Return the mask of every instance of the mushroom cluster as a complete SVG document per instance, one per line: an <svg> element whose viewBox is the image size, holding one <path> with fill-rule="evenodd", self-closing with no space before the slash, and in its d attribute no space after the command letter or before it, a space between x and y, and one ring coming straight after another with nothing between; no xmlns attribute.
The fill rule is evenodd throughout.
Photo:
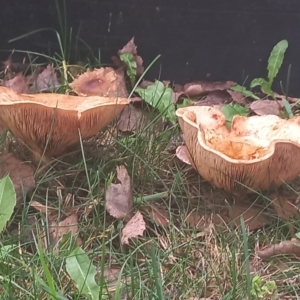
<svg viewBox="0 0 300 300"><path fill-rule="evenodd" d="M33 152L36 160L40 159L43 154L43 160L47 160L52 157L56 157L64 153L68 147L78 142L82 138L88 138L94 135L101 129L110 123L123 109L130 101L130 99L113 96L109 97L95 96L90 96L86 97L47 93L33 94L19 94L6 87L0 87L0 125L10 130L13 134L21 139Z"/></svg>
<svg viewBox="0 0 300 300"><path fill-rule="evenodd" d="M191 164L203 178L217 187L233 192L240 191L250 192L270 189L278 187L285 182L290 182L300 174L300 151L300 116L286 120L274 115L243 117L244 116L235 116L232 121L230 130L226 126L226 119L222 112L217 109L206 106L194 106L177 109L176 113L181 128L184 133L188 157Z"/></svg>

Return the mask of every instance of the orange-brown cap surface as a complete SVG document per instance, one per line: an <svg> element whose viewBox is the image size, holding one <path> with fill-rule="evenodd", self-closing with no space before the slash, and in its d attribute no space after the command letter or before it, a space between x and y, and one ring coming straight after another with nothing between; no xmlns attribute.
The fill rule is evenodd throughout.
<svg viewBox="0 0 300 300"><path fill-rule="evenodd" d="M28 145L35 155L36 159L40 158L45 148L45 160L62 154L66 151L67 147L79 141L79 131L82 138L87 138L93 136L101 129L110 123L122 110L130 101L126 98L93 96L87 97L74 96L58 94L18 94L8 88L0 87L0 124L8 129L16 136L22 139L24 143Z"/></svg>
<svg viewBox="0 0 300 300"><path fill-rule="evenodd" d="M216 186L232 192L243 190L248 192L271 189L279 186L296 178L300 173L300 151L300 116L287 120L281 119L275 115L246 117L234 116L230 131L226 127L226 119L221 111L207 106L194 106L179 109L175 111L184 134L190 162L203 178L209 181Z"/></svg>

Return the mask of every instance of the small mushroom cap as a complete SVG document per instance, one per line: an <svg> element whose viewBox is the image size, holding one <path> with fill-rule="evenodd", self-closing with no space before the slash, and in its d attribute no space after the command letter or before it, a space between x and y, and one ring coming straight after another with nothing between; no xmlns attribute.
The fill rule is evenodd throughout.
<svg viewBox="0 0 300 300"><path fill-rule="evenodd" d="M249 192L272 189L281 185L285 182L290 182L300 174L300 164L294 163L300 160L300 116L287 120L281 119L274 115L245 117L237 115L233 118L230 131L226 127L226 119L221 111L207 106L194 106L178 109L176 113L180 126L184 134L190 162L203 178L220 188L233 192L245 191Z"/></svg>
<svg viewBox="0 0 300 300"><path fill-rule="evenodd" d="M122 110L130 101L128 98L106 97L95 96L85 97L57 94L18 94L8 88L0 87L0 125L6 127L16 136L22 139L33 152L38 160L43 153L46 160L52 157L58 156L64 153L69 146L78 142L81 136L83 139L93 136L101 129L110 123Z"/></svg>
<svg viewBox="0 0 300 300"><path fill-rule="evenodd" d="M70 85L75 93L81 96L91 96L95 95L99 96L128 97L128 93L123 73L117 72L111 67L103 67L99 69L95 69L92 71L88 70L84 73L78 76Z"/></svg>

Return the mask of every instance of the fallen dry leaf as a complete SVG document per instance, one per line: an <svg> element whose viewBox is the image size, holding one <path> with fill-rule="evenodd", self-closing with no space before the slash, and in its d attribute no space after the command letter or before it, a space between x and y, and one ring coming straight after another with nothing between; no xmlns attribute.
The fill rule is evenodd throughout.
<svg viewBox="0 0 300 300"><path fill-rule="evenodd" d="M229 89L225 91L229 94L230 94L231 97L234 102L246 105L249 101L247 101L243 95L242 94L242 93Z"/></svg>
<svg viewBox="0 0 300 300"><path fill-rule="evenodd" d="M131 211L133 204L133 200L131 183L131 179L124 165L120 165L122 166L117 167L117 179L121 182L116 184L112 183L107 187L106 196L106 201L105 203L106 209L110 215L118 219L127 217Z"/></svg>
<svg viewBox="0 0 300 300"><path fill-rule="evenodd" d="M260 250L257 251L257 255L262 259L266 260L271 258L276 255L284 255L295 256L299 258L300 258L300 242L298 239L294 238L293 239L285 241L283 241L277 244L271 245L264 249Z"/></svg>
<svg viewBox="0 0 300 300"><path fill-rule="evenodd" d="M12 79L3 81L3 86L7 87L13 90L18 93L29 93L29 91L27 83L25 78L22 73L19 73L13 78Z"/></svg>
<svg viewBox="0 0 300 300"><path fill-rule="evenodd" d="M150 206L146 208L146 211L150 219L155 223L161 226L165 227L169 225L170 224L169 215L166 211L160 208L153 204L150 205Z"/></svg>
<svg viewBox="0 0 300 300"><path fill-rule="evenodd" d="M50 65L48 65L46 69L45 69L39 74L38 75L34 83L33 84L31 91L36 93L40 92L51 91L58 88L59 84L57 76L54 68Z"/></svg>
<svg viewBox="0 0 300 300"><path fill-rule="evenodd" d="M259 208L252 206L254 205L250 206L239 204L232 206L229 208L228 215L229 221L233 221L237 227L241 225L240 218L242 216L244 220L245 224L249 229L250 230L254 230L262 227L268 224L270 224L270 216L267 214L263 212Z"/></svg>
<svg viewBox="0 0 300 300"><path fill-rule="evenodd" d="M142 110L138 109L131 105L127 105L122 112L119 117L118 125L118 129L121 131L126 132L135 132L140 124L143 122L145 116Z"/></svg>
<svg viewBox="0 0 300 300"><path fill-rule="evenodd" d="M230 88L231 86L236 84L237 83L231 81L221 82L220 82L219 82L197 81L199 82L194 82L185 84L183 88L183 92L187 95L191 97L201 96L213 91L218 90L226 90Z"/></svg>
<svg viewBox="0 0 300 300"><path fill-rule="evenodd" d="M137 54L137 47L134 42L134 36L122 49L118 51L118 55L120 55L124 53L131 53L134 57L137 65L136 68L136 73L138 76L142 74L144 71L143 63L143 59L139 56Z"/></svg>
<svg viewBox="0 0 300 300"><path fill-rule="evenodd" d="M177 158L186 164L191 165L189 157L187 153L188 150L187 149L186 145L182 145L176 148L176 154Z"/></svg>
<svg viewBox="0 0 300 300"><path fill-rule="evenodd" d="M283 105L281 101L271 100L258 100L253 102L252 102L249 107L250 109L258 115L279 115L280 112L283 107Z"/></svg>
<svg viewBox="0 0 300 300"><path fill-rule="evenodd" d="M274 208L278 217L288 221L292 218L293 218L299 215L299 209L296 205L292 203L292 199L290 200L284 197L279 196L275 194L273 194L268 197L272 200L272 205Z"/></svg>
<svg viewBox="0 0 300 300"><path fill-rule="evenodd" d="M35 187L34 172L33 168L29 165L16 158L11 152L0 157L0 178L2 178L5 174L9 174L14 186L16 192L17 200L17 206L22 203L23 197L26 193L31 191Z"/></svg>
<svg viewBox="0 0 300 300"><path fill-rule="evenodd" d="M215 90L217 91L208 92L208 93L204 99L197 102L193 105L202 106L210 106L218 109L222 109L220 108L227 103L231 102L232 100L231 96L224 90Z"/></svg>
<svg viewBox="0 0 300 300"><path fill-rule="evenodd" d="M78 217L77 213L73 213L68 216L63 220L58 222L57 217L58 216L51 216L48 221L48 233L50 240L50 245L54 247L63 236L65 234L71 231L72 235L76 236L78 233ZM77 237L77 245L80 246L82 242L80 237Z"/></svg>
<svg viewBox="0 0 300 300"><path fill-rule="evenodd" d="M135 238L139 236L143 236L143 234L146 228L146 224L143 218L143 216L138 210L135 215L131 218L125 226L122 231L121 242L123 244L129 244L129 239L131 239Z"/></svg>

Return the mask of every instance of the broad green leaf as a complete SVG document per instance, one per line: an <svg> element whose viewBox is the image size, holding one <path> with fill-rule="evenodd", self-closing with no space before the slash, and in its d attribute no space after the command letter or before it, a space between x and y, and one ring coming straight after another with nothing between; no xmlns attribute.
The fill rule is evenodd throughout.
<svg viewBox="0 0 300 300"><path fill-rule="evenodd" d="M231 86L230 89L234 91L239 92L245 97L250 97L256 100L260 100L260 98L258 97L252 92L248 90L243 86L239 85L233 85L235 86Z"/></svg>
<svg viewBox="0 0 300 300"><path fill-rule="evenodd" d="M182 102L183 103L176 104L178 110L178 108L183 108L191 105L191 101L189 99L185 98L184 98Z"/></svg>
<svg viewBox="0 0 300 300"><path fill-rule="evenodd" d="M225 115L227 121L232 121L232 120L235 115L239 115L246 116L249 114L249 110L245 107L239 104L233 104L235 105L229 104L225 105L221 108L222 113Z"/></svg>
<svg viewBox="0 0 300 300"><path fill-rule="evenodd" d="M96 270L95 266L93 265L88 256L80 247L76 247L66 259L66 269L68 273L71 278L75 283L77 287L80 292L88 297L88 299L94 300L99 299L100 288L97 284L95 280Z"/></svg>
<svg viewBox="0 0 300 300"><path fill-rule="evenodd" d="M159 111L164 119L168 119L172 124L176 124L177 120L175 113L175 105L173 101L173 89L166 87L163 83L159 81L155 81L153 84L149 85L146 89L138 88L135 90L140 96L146 102Z"/></svg>
<svg viewBox="0 0 300 300"><path fill-rule="evenodd" d="M257 78L253 79L250 85L250 88L253 88L257 86L261 86L261 90L266 94L271 95L273 95L273 91L271 89L271 84L269 82L262 78Z"/></svg>
<svg viewBox="0 0 300 300"><path fill-rule="evenodd" d="M10 253L11 252L16 249L17 249L17 246L13 244L9 244L11 245L6 245L1 247L0 250L0 260L5 260L5 259Z"/></svg>
<svg viewBox="0 0 300 300"><path fill-rule="evenodd" d="M263 78L255 78L255 80L254 78L250 84L250 87L251 89L257 86L261 86L267 83L268 85L268 82Z"/></svg>
<svg viewBox="0 0 300 300"><path fill-rule="evenodd" d="M1 232L12 215L14 208L16 204L16 195L14 187L12 182L9 176L8 175L4 177L3 177L0 182L0 232Z"/></svg>
<svg viewBox="0 0 300 300"><path fill-rule="evenodd" d="M131 81L132 86L134 86L135 82L136 71L137 65L136 61L133 55L134 54L128 53L124 53L120 55L120 59L126 64L127 68L127 74L129 77Z"/></svg>
<svg viewBox="0 0 300 300"><path fill-rule="evenodd" d="M267 66L268 72L268 78L270 86L271 88L274 79L275 79L282 64L284 57L285 52L288 46L288 44L287 40L282 40L276 45L274 47L269 57L268 62L268 68Z"/></svg>

